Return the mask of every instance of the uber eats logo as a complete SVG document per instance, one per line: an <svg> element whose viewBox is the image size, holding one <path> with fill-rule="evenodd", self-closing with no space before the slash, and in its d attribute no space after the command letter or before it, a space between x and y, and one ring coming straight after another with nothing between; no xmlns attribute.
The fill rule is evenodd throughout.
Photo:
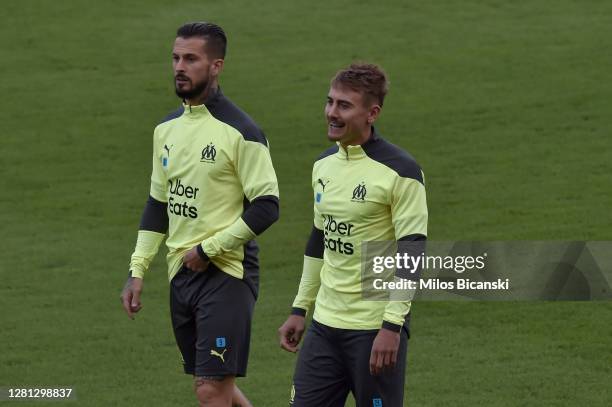
<svg viewBox="0 0 612 407"><path fill-rule="evenodd" d="M171 214L196 219L198 216L197 208L188 204L188 202L183 200L182 198L196 199L199 188L195 188L191 186L183 184L179 178L175 180L169 180L170 192L171 195L168 202L168 210Z"/></svg>
<svg viewBox="0 0 612 407"><path fill-rule="evenodd" d="M337 221L330 215L324 215L324 244L327 249L342 254L352 255L354 252L354 248L352 243L344 241L343 238L350 237L354 227L353 223L348 223ZM330 234L335 234L340 236L338 237L330 237Z"/></svg>

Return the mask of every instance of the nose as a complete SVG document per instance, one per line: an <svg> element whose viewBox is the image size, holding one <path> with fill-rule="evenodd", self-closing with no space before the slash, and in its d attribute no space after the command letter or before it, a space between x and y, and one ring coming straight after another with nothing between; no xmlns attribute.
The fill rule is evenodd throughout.
<svg viewBox="0 0 612 407"><path fill-rule="evenodd" d="M338 117L337 115L337 111L336 104L334 103L332 104L327 104L325 110L326 115L328 119L334 119Z"/></svg>
<svg viewBox="0 0 612 407"><path fill-rule="evenodd" d="M179 58L179 59L175 61L174 67L175 73L184 72L184 62L183 58Z"/></svg>

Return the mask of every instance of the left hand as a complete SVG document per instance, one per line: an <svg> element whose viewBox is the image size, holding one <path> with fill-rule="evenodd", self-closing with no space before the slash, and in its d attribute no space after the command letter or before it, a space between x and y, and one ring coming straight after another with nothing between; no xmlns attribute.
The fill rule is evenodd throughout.
<svg viewBox="0 0 612 407"><path fill-rule="evenodd" d="M378 333L372 345L370 360L369 365L371 375L378 375L387 370L393 369L397 361L397 357L400 341L400 333L383 328L381 328Z"/></svg>
<svg viewBox="0 0 612 407"><path fill-rule="evenodd" d="M197 272L204 272L208 268L209 262L202 259L198 253L197 246L189 250L185 255L183 261L184 266L190 270Z"/></svg>

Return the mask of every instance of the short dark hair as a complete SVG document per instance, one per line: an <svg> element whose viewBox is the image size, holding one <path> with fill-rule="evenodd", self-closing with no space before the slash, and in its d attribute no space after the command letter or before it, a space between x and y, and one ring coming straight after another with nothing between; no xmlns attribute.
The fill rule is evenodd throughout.
<svg viewBox="0 0 612 407"><path fill-rule="evenodd" d="M210 57L224 59L226 54L227 40L226 34L222 28L214 23L204 22L194 22L190 23L187 23L178 28L177 33L177 37L186 38L198 37L203 38L206 42L206 51Z"/></svg>
<svg viewBox="0 0 612 407"><path fill-rule="evenodd" d="M376 101L382 107L386 93L387 95L389 82L385 73L380 67L374 64L362 63L353 63L347 68L338 71L331 81L331 86L344 86L362 94L371 101Z"/></svg>

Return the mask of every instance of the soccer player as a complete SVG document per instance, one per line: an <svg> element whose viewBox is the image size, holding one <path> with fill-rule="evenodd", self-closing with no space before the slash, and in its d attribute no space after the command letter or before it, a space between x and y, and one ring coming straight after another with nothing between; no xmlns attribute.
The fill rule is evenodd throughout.
<svg viewBox="0 0 612 407"><path fill-rule="evenodd" d="M253 239L278 219L279 211L277 181L265 136L252 119L225 97L218 85L218 78L223 68L227 42L225 32L215 24L199 22L186 24L178 29L172 53L176 94L183 100L183 105L154 129L150 194L141 219L135 250L131 258L129 276L121 297L126 312L131 319L140 309L143 279L166 234L169 252L167 258L170 287L170 308L174 334L184 361L184 372L195 377L195 392L201 406L250 405L234 384L235 377L246 375L252 314L258 291L258 248Z"/></svg>
<svg viewBox="0 0 612 407"><path fill-rule="evenodd" d="M305 252L302 276L291 314L279 330L281 348L295 353L305 328L305 316L315 302L313 318L298 356L290 402L297 407L343 406L350 390L360 407L396 407L402 405L409 324L410 302L363 301L361 290L361 243L367 241L425 241L427 231L427 209L423 173L413 158L400 148L384 140L373 126L381 111L388 84L385 73L375 64L355 64L337 73L332 80L325 108L328 138L336 144L324 152L314 163L312 175L314 202L314 224Z"/></svg>

